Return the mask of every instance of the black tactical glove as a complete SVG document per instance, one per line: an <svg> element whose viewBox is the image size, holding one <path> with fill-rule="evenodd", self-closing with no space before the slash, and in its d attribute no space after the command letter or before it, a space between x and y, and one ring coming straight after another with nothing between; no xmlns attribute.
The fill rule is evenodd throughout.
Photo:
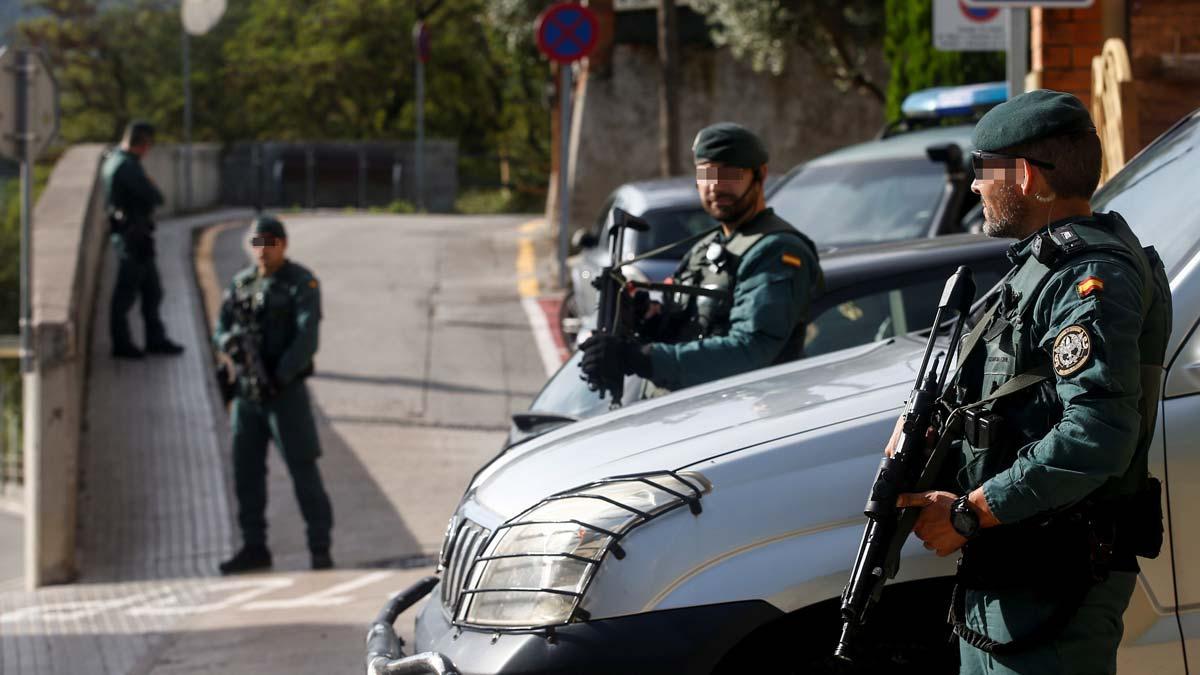
<svg viewBox="0 0 1200 675"><path fill-rule="evenodd" d="M648 379L652 374L652 365L648 353L649 347L629 338L611 336L604 334L594 334L579 346L583 354L580 364L585 379L594 383L605 382L631 374L635 374Z"/></svg>

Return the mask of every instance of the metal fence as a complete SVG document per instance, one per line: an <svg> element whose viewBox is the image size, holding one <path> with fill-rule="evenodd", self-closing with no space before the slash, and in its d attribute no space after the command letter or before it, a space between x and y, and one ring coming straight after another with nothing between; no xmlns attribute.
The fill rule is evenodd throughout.
<svg viewBox="0 0 1200 675"><path fill-rule="evenodd" d="M400 201L416 204L419 181L422 205L431 212L451 211L458 191L457 142L444 140L427 140L424 151L424 175L421 181L416 180L413 143L409 142L264 142L234 144L223 154L221 172L221 200L223 204L286 208L381 207Z"/></svg>
<svg viewBox="0 0 1200 675"><path fill-rule="evenodd" d="M22 407L21 393L22 387L19 363L19 339L15 336L0 336L0 496L4 496L23 485L22 441L21 437Z"/></svg>

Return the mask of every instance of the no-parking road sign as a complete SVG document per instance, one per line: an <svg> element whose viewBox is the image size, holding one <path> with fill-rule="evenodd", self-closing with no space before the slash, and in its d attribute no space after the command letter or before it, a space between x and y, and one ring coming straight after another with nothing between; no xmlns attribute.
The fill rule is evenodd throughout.
<svg viewBox="0 0 1200 675"><path fill-rule="evenodd" d="M567 2L554 5L546 9L539 17L536 24L537 43L540 51L552 60L561 63L569 63L586 57L595 46L598 33L598 20L594 13L583 5Z"/></svg>

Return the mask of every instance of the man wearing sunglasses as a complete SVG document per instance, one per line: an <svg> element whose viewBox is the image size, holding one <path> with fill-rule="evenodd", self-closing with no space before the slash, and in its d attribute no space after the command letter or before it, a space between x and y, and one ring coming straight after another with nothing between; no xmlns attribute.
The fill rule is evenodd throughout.
<svg viewBox="0 0 1200 675"><path fill-rule="evenodd" d="M1157 253L1143 247L1119 213L1093 213L1089 201L1100 175L1100 142L1087 109L1071 94L1042 90L1019 95L986 113L974 130L974 190L982 196L986 235L1017 239L1008 254L1015 266L986 305L987 311L961 345L950 407L962 406L961 451L952 452L944 490L900 496L899 506L922 508L914 532L928 548L944 556L962 550L950 621L960 639L961 673L1116 673L1116 650L1123 633L1122 617L1134 589L1139 557L1155 557L1163 540L1159 488L1146 469L1172 312L1168 283Z"/></svg>
<svg viewBox="0 0 1200 675"><path fill-rule="evenodd" d="M637 328L638 339L596 334L582 344L581 368L588 381L597 382L636 373L650 383L646 394L651 396L798 358L802 354L810 303L823 284L816 248L809 239L765 206L764 192L768 155L762 141L747 128L723 121L700 130L693 144L697 187L703 207L720 225L693 246L672 277L674 283L707 289L708 294L667 293L663 303L653 303Z"/></svg>
<svg viewBox="0 0 1200 675"><path fill-rule="evenodd" d="M310 271L286 257L287 239L283 224L272 216L261 216L254 221L250 232L255 264L237 273L225 295L213 339L218 349L244 364L252 351L265 372L255 372L255 368L239 367L231 412L235 487L243 546L232 558L220 564L221 574L233 574L269 568L273 561L267 545L265 512L267 499L266 456L268 442L272 440L284 457L305 522L312 569L327 569L334 565L330 554L332 510L316 461L321 452L305 380L313 371L313 359L318 346L318 324L321 318L319 283Z"/></svg>

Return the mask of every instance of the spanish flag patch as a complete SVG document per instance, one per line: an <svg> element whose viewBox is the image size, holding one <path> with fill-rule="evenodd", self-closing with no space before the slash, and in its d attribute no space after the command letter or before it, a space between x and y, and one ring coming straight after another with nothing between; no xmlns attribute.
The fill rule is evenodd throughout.
<svg viewBox="0 0 1200 675"><path fill-rule="evenodd" d="M1104 286L1104 282L1100 278L1093 276L1089 276L1077 285L1077 292L1081 298L1085 298L1094 292L1103 290Z"/></svg>
<svg viewBox="0 0 1200 675"><path fill-rule="evenodd" d="M799 268L803 266L802 258L788 253L783 254L781 259L784 264L794 267Z"/></svg>

